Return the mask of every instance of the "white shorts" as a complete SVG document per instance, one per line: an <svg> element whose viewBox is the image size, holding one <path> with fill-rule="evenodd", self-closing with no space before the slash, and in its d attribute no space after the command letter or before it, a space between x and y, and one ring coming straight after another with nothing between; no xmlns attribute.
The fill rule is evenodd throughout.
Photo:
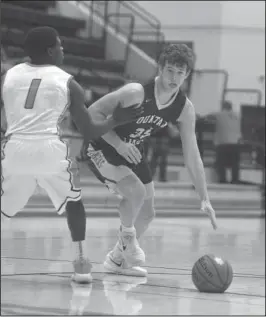
<svg viewBox="0 0 266 317"><path fill-rule="evenodd" d="M12 136L9 140L2 142L1 155L2 159L1 163L2 167L2 171L1 182L2 186L1 191L1 210L6 216L11 217L25 207L30 197L34 194L37 184L46 191L59 214L64 212L67 201L76 201L81 199L81 192L79 178L78 167L75 161L75 154L71 152L71 146L61 141L56 137L49 137L34 139L19 138Z"/></svg>

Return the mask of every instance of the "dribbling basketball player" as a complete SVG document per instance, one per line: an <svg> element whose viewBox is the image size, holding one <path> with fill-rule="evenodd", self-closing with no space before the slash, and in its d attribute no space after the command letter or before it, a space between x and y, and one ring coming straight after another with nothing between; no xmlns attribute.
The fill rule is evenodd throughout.
<svg viewBox="0 0 266 317"><path fill-rule="evenodd" d="M88 160L89 167L100 180L115 193L121 197L119 209L121 222L118 241L114 248L107 256L104 265L108 272L139 276L145 276L148 272L141 267L145 262L145 255L138 243L140 236L144 233L155 216L154 201L154 186L148 164L143 154L143 141L159 129L163 128L170 122L179 126L185 162L194 185L201 199L201 210L207 214L211 221L213 228L217 228L215 213L211 205L207 190L204 168L198 148L195 132L195 110L193 105L180 88L192 69L194 61L193 51L184 44L172 44L165 47L159 59L159 75L144 87L144 91L140 84L135 94L144 95L143 107L144 111L141 117L129 124L123 125L112 130L97 140L85 145L83 153ZM114 92L108 94L91 105L88 110L93 118L106 118L111 115L115 104L122 102L125 97L127 89L131 89L129 84Z"/></svg>

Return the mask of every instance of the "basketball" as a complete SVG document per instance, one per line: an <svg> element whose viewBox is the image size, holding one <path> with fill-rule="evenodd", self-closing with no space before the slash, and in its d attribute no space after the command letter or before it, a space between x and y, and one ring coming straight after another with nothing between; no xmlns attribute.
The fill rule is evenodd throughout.
<svg viewBox="0 0 266 317"><path fill-rule="evenodd" d="M194 265L192 271L192 280L197 289L201 292L214 293L222 293L226 291L230 285L232 281L233 277L233 271L231 266L229 262L216 256L208 254L210 255L205 255L198 259Z"/></svg>
<svg viewBox="0 0 266 317"><path fill-rule="evenodd" d="M120 89L121 95L121 106L125 108L133 106L139 106L143 103L144 99L144 89L142 85L138 83L130 83L128 84L127 84Z"/></svg>

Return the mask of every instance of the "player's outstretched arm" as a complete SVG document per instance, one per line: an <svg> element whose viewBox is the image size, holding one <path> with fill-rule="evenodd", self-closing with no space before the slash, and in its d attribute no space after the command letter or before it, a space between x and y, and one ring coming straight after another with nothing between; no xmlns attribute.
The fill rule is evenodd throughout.
<svg viewBox="0 0 266 317"><path fill-rule="evenodd" d="M217 227L216 222L215 213L211 205L208 194L205 174L204 167L200 154L197 143L196 135L195 130L196 117L194 107L191 101L187 100L186 104L179 119L179 126L185 164L188 169L190 175L193 183L200 197L201 201L201 210L207 213L211 220L213 228L216 229Z"/></svg>
<svg viewBox="0 0 266 317"><path fill-rule="evenodd" d="M115 107L111 116L103 118L93 118L87 110L85 104L84 92L82 88L75 80L71 79L69 83L70 97L70 108L69 108L72 118L78 129L86 141L88 142L93 139L96 139L115 127L124 123L132 121L139 117L141 113L141 109L130 108L123 108L119 105Z"/></svg>

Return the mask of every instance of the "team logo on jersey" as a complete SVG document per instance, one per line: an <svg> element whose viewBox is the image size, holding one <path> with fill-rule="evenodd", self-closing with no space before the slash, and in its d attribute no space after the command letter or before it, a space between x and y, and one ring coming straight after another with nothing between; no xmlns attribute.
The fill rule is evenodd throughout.
<svg viewBox="0 0 266 317"><path fill-rule="evenodd" d="M107 162L101 150L96 150L90 145L87 150L87 154L88 156L97 168L100 168Z"/></svg>
<svg viewBox="0 0 266 317"><path fill-rule="evenodd" d="M135 131L128 136L129 137L124 139L125 142L133 143L134 145L138 145L143 142L145 138L150 137L151 134L154 129L157 130L165 127L168 123L162 117L154 115L146 115L148 116L143 116L139 118L136 122L136 124L141 126L142 124L142 127L136 127Z"/></svg>
<svg viewBox="0 0 266 317"><path fill-rule="evenodd" d="M166 121L162 118L159 116L153 115L149 115L147 116L143 116L139 118L138 119L136 122L138 124L154 124L158 127L162 128L166 126L167 125L167 121Z"/></svg>

